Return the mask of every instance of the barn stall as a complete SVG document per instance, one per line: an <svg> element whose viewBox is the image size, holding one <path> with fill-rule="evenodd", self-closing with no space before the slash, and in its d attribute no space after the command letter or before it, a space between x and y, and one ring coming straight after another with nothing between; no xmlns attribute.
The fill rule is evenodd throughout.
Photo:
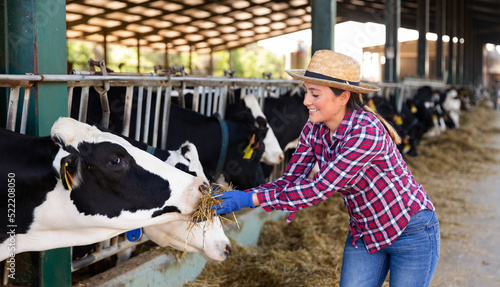
<svg viewBox="0 0 500 287"><path fill-rule="evenodd" d="M134 115L135 125L142 133L148 133L148 125L155 126L154 134L158 134L159 122L165 123L173 93L179 98L186 86L191 88L196 104L192 108L204 114L211 115L217 112L224 114L224 110L227 99L227 91L240 88L243 93L253 93L262 99L271 93L284 92L297 86L300 82L287 80L187 77L166 76L162 74L140 74L135 75L115 73L107 73L103 62L99 62L104 72L85 72L73 71L72 75L4 75L0 76L0 83L4 86L9 87L9 103L6 128L25 134L28 118L35 112L30 109L28 104L32 95L31 87L41 82L65 82L68 86L68 99L67 114L71 113L73 104L78 105L77 119L85 122L88 112L97 112L87 110L89 89L100 90L102 110L96 111L103 114L103 125L106 126L109 119L110 109L106 94L108 89L115 86L127 86L127 99L124 107L122 107L124 121L122 134L128 135L133 104L143 103L137 99L144 97L148 107L144 115ZM81 269L101 260L106 259L122 251L148 241L147 236L143 236L140 241L127 241L124 234L104 242L98 243L95 252L83 258L71 261L71 271L76 272ZM240 219L239 228L233 227L228 227L234 238L238 238L247 244L255 244L260 226L264 221L279 217L279 213L272 215L261 214L257 211L254 216L245 216ZM174 286L188 278L194 279L206 261L201 256L187 255L197 268L191 268L180 276L171 267L163 274L168 278L175 274L179 281L170 280ZM166 144L166 137L161 138L153 137L149 144L154 147L165 148ZM81 88L78 104L73 102L75 86ZM164 254L161 259L171 264L176 265L175 259ZM151 104L151 92L154 88L158 95L156 104ZM4 276L4 284L14 284ZM139 94L133 94L134 86L139 89ZM156 268L148 268L149 272L154 273ZM143 110L134 106L139 114ZM148 260L147 264L152 265L155 261ZM13 281L21 286L23 281ZM149 124L149 118L155 119ZM137 133L137 140L142 134Z"/></svg>
<svg viewBox="0 0 500 287"><path fill-rule="evenodd" d="M66 110L67 83L80 78L76 77L72 79L64 78L69 75L63 75L66 65L61 57L54 58L51 54L64 53L62 46L53 44L63 42L61 33L51 33L51 37L47 37L45 33L64 30L64 22L60 6L44 5L43 0L34 4L33 11L40 17L33 17L34 25L33 37L39 40L32 40L20 32L17 36L20 41L8 42L13 39L4 36L1 40L2 47L8 47L5 54L10 59L2 58L2 60L10 61L14 58L18 62L5 71L13 74L36 73L33 78L19 78L6 76L3 83L11 89L5 94L9 95L15 95L20 91L16 87L25 86L29 89L20 89L26 97L37 98L37 105L29 104L32 109L37 111L34 127L27 127L28 133L31 128L36 133L45 133L50 128L49 124L53 119L65 114ZM67 252L51 251L40 254L44 265L41 272L42 281L49 282L56 281L68 275L54 276L55 272L47 271L51 268L65 270L63 273L69 274L71 268L67 258ZM26 41L35 45L19 45L17 50L9 45L15 43L26 43ZM453 83L462 81L457 73L452 79ZM24 24L16 22L15 25L9 26L8 30L13 27L22 28ZM17 104L18 102L5 99L9 104ZM7 122L11 124L15 119L11 116ZM22 58L23 56L35 54L35 60L30 56ZM50 98L38 95L53 94ZM50 77L59 75L63 78L58 79ZM28 101L24 102L20 101L21 105L28 105ZM51 17L52 21L47 21L47 16ZM23 9L19 9L15 12L23 12ZM307 22L307 16L301 23ZM33 270L34 275L40 270ZM104 246L113 244L105 242ZM454 6L453 14L457 12ZM371 15L364 15L367 19ZM33 53L30 48L38 52ZM31 86L36 87L31 90ZM34 91L30 96L30 91ZM308 5L303 3L299 5ZM65 283L56 283L60 285Z"/></svg>
<svg viewBox="0 0 500 287"><path fill-rule="evenodd" d="M264 79L260 80L254 79L195 77L177 76L173 73L169 76L162 74L140 74L135 75L107 72L103 61L98 62L101 71L73 71L71 75L35 75L19 76L11 75L1 78L3 85L10 87L9 106L7 125L9 129L24 133L29 112L28 104L31 94L31 87L42 81L66 82L68 86L68 102L67 113L71 112L73 104L79 106L77 118L83 122L86 118L89 89L100 91L102 108L98 112L103 114L105 124L109 115L109 105L106 93L113 86L126 86L128 95L123 110L124 125L123 134L129 133L132 105L140 104L139 97L148 98L148 91L155 90L164 97L155 105L148 104L150 108L143 117L135 115L136 127L145 127L141 130L146 133L148 124L158 127L160 121L164 122L166 118L160 118L160 111L167 111L172 101L172 95L181 96L188 86L193 93L194 103L192 108L202 113L224 112L224 107L230 90L238 89L258 95L260 103L264 103L263 99L280 91L284 92L302 84L295 81ZM84 258L71 262L72 281L79 286L111 286L125 282L140 285L151 280L164 280L175 286L182 284L187 280L194 280L206 264L206 260L196 254L183 254L168 248L159 248L150 243L146 236L135 242L129 241L122 235L97 244L97 251ZM291 249L285 245L291 243L276 241L276 234L281 238L294 238L295 244L319 241L319 246L330 246L324 241L333 236L332 231L339 241L347 226L340 223L346 221L346 214L339 200L334 207L328 205L320 209L319 213L332 214L320 220L335 221L340 220L338 227L328 232L316 226L307 215L295 221L314 228L307 234L313 238L297 240L296 235L292 236L283 233L294 226L280 226L283 214L278 212L267 214L260 210L252 210L238 214L238 227L232 223L227 228L228 235L234 242L234 259L227 260L244 260L248 254L245 246L252 246L267 239L259 239L260 229L267 220L279 220L271 224L265 225L264 230L277 225L284 230L262 231L262 237L269 233L274 235L268 240L283 248L283 252L289 253ZM416 89L424 85L432 85L436 88L447 88L442 83L427 81L410 81L400 84L382 84L380 95L391 95L396 91L405 99L410 98ZM109 263L110 258L121 251L135 246L141 252L128 262L100 273L110 267L102 262ZM309 266L315 257L311 251L308 261L296 254L290 258L278 257L273 262L289 262L293 265L300 261L302 266ZM343 246L336 242L336 247L325 253L325 260L338 259ZM147 142L152 146L164 148L167 138L155 138L153 142ZM73 102L75 87L81 87L78 104ZM310 229L299 225L294 232L303 232ZM16 126L18 105L21 112L20 120ZM279 175L285 165L281 165L274 174ZM155 118L154 122L148 123L144 118ZM318 225L328 229L324 221ZM140 93L132 93L137 87ZM326 237L321 240L315 236ZM261 254L263 259L269 257ZM12 86L15 82L20 86ZM138 139L141 133L136 133Z"/></svg>

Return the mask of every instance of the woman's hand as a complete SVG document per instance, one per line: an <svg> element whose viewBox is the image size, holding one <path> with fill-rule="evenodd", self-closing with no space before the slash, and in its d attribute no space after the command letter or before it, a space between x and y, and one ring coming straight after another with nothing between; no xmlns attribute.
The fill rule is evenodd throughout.
<svg viewBox="0 0 500 287"><path fill-rule="evenodd" d="M212 208L217 209L216 213L217 215L230 213L238 211L243 208L248 207L254 208L255 206L253 202L253 193L249 193L238 190L231 190L220 194L216 197L224 200L220 204Z"/></svg>

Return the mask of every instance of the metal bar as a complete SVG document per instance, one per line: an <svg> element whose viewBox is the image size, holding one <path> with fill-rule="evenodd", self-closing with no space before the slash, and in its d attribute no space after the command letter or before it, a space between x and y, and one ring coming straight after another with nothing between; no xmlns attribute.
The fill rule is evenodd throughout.
<svg viewBox="0 0 500 287"><path fill-rule="evenodd" d="M157 92L156 103L155 108L154 123L153 136L153 140L150 146L157 147L158 139L158 131L160 118L161 98L162 91L162 87L158 87Z"/></svg>
<svg viewBox="0 0 500 287"><path fill-rule="evenodd" d="M199 111L202 115L206 115L205 111L207 92L208 94L207 90L210 88L208 87L204 87L202 90L202 92L200 104Z"/></svg>
<svg viewBox="0 0 500 287"><path fill-rule="evenodd" d="M136 123L135 140L138 141L140 140L140 133L142 117L142 110L143 98L144 86L140 86L139 89L138 93L138 97L137 112Z"/></svg>
<svg viewBox="0 0 500 287"><path fill-rule="evenodd" d="M146 100L145 120L143 136L143 142L146 143L147 143L149 135L149 128L151 112L152 91L153 86L149 86L148 88Z"/></svg>
<svg viewBox="0 0 500 287"><path fill-rule="evenodd" d="M225 116L226 105L227 101L227 97L228 93L227 94L228 89L228 86L224 86L220 88L219 102L218 111L222 118L226 117Z"/></svg>
<svg viewBox="0 0 500 287"><path fill-rule="evenodd" d="M124 117L123 122L122 135L127 136L129 135L132 106L133 96L133 90L134 86L128 86L126 89L126 94L124 110Z"/></svg>
<svg viewBox="0 0 500 287"><path fill-rule="evenodd" d="M110 127L109 126L110 110L108 98L107 94L107 90L101 90L103 91L98 90L100 96L100 100L102 108L102 116L101 125L106 128Z"/></svg>
<svg viewBox="0 0 500 287"><path fill-rule="evenodd" d="M167 136L169 120L169 116L171 101L171 93L172 89L171 87L167 87L165 93L165 99L163 112L162 127L162 128L161 149L166 150L167 148Z"/></svg>
<svg viewBox="0 0 500 287"><path fill-rule="evenodd" d="M71 266L71 271L73 272L78 270L84 267L116 254L123 250L125 250L132 247L145 242L150 239L144 234L139 241L132 242L125 240L120 242L112 245L106 248L102 248L101 244L97 245L101 247L96 248L96 251L81 259L76 260L72 261ZM113 237L112 241L115 239Z"/></svg>
<svg viewBox="0 0 500 287"><path fill-rule="evenodd" d="M13 81L20 81L19 86L25 86L29 84L28 82L95 82L99 85L104 86L105 82L109 81L111 86L124 81L131 82L145 83L152 82L159 83L163 82L163 85L170 85L181 86L185 82L187 86L192 86L196 84L201 85L219 85L223 83L239 86L244 85L258 85L262 84L269 85L283 84L300 85L303 83L299 81L279 79L256 79L236 78L214 77L207 78L203 77L197 77L191 76L170 78L163 76L159 76L155 74L143 74L136 76L129 76L117 73L111 73L107 76L91 75L54 75L50 74L40 75L16 75L0 74L0 86L4 86L11 87Z"/></svg>
<svg viewBox="0 0 500 287"><path fill-rule="evenodd" d="M69 86L68 89L68 117L72 116L71 115L72 104L73 98L74 87L73 86Z"/></svg>
<svg viewBox="0 0 500 287"><path fill-rule="evenodd" d="M83 87L81 91L80 105L79 112L78 121L82 122L86 122L87 114L88 103L89 91L90 86L85 86L87 87Z"/></svg>
<svg viewBox="0 0 500 287"><path fill-rule="evenodd" d="M211 108L213 100L213 95L215 91L214 89L209 87L209 94L207 96L206 112L206 116L210 116L212 115L211 110Z"/></svg>
<svg viewBox="0 0 500 287"><path fill-rule="evenodd" d="M7 121L6 128L12 131L15 131L15 126L16 122L18 105L19 97L19 92L20 88L21 87L17 86L11 88L10 91L8 107Z"/></svg>
<svg viewBox="0 0 500 287"><path fill-rule="evenodd" d="M211 111L211 115L217 112L218 112L218 104L220 100L221 88L216 86L213 98L213 103Z"/></svg>
<svg viewBox="0 0 500 287"><path fill-rule="evenodd" d="M29 87L25 87L22 112L20 127L20 132L21 134L25 134L27 125L28 117L29 104L31 91L31 86L27 86Z"/></svg>
<svg viewBox="0 0 500 287"><path fill-rule="evenodd" d="M203 87L197 86L194 89L192 108L193 111L199 112L199 102L200 94L199 90Z"/></svg>

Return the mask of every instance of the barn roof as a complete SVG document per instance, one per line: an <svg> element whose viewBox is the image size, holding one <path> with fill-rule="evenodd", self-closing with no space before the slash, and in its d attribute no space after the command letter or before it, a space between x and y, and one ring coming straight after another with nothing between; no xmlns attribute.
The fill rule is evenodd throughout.
<svg viewBox="0 0 500 287"><path fill-rule="evenodd" d="M309 0L292 0L288 1L278 0L173 0L169 1L127 0L68 0L66 8L67 30L67 38L99 42L103 42L106 35L106 42L134 46L149 47L174 51L194 51L201 53L237 48L260 40L311 28L311 11ZM448 1L447 5L459 5L465 7L464 14L472 16L471 27L484 40L491 38L491 42L499 44L500 17L497 16L500 9L500 2L496 0L452 0L452 4ZM354 21L384 23L385 0L337 0L337 23L352 20ZM416 29L418 0L401 0L401 27ZM430 31L434 29L437 9L435 5L436 1L431 1L430 12Z"/></svg>

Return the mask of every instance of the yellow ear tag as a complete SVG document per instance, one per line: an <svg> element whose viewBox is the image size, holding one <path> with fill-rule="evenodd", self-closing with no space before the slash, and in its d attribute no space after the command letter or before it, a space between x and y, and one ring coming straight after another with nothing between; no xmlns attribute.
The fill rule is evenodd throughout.
<svg viewBox="0 0 500 287"><path fill-rule="evenodd" d="M368 106L374 111L375 111L376 113L377 109L372 99L371 98L368 102Z"/></svg>
<svg viewBox="0 0 500 287"><path fill-rule="evenodd" d="M418 110L416 106L412 105L411 108L411 112L413 113L417 113Z"/></svg>
<svg viewBox="0 0 500 287"><path fill-rule="evenodd" d="M72 190L72 186L73 180L69 172L69 171L66 170L66 168L68 165L67 161L65 164L64 172L65 170L65 180L68 187L71 192Z"/></svg>
<svg viewBox="0 0 500 287"><path fill-rule="evenodd" d="M394 120L396 125L398 125L398 126L403 124L403 121L401 117L396 115L395 115L393 119Z"/></svg>
<svg viewBox="0 0 500 287"><path fill-rule="evenodd" d="M248 144L244 150L244 154L243 159L250 159L253 153L252 145L255 141L255 135L254 133L251 139L249 144Z"/></svg>

